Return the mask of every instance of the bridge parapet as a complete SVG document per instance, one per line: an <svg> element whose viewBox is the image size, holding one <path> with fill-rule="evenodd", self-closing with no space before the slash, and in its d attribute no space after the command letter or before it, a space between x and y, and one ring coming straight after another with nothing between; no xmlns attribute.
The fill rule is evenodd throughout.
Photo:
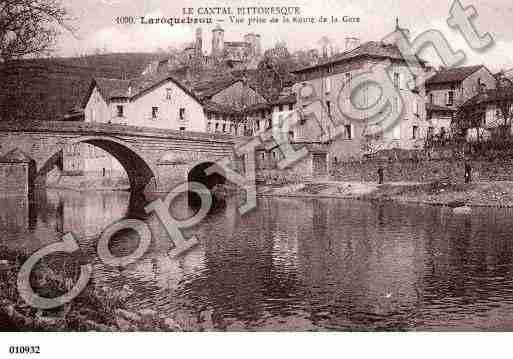
<svg viewBox="0 0 513 359"><path fill-rule="evenodd" d="M217 142L231 144L235 143L235 137L227 134L195 132L165 129L115 124L63 121L46 121L42 122L27 122L23 123L5 122L0 122L0 132L28 132L51 133L65 133L87 135L113 135L161 138L184 140L192 140L210 142Z"/></svg>

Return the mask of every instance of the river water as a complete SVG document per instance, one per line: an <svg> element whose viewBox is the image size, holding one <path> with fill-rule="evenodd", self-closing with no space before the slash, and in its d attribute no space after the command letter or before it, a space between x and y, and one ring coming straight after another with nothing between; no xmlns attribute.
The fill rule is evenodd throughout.
<svg viewBox="0 0 513 359"><path fill-rule="evenodd" d="M98 236L110 223L131 215L130 194L125 192L82 192L49 190L38 193L33 204L24 199L5 198L0 209L0 246L32 252L58 239L66 232L73 232L88 260L95 265L91 285L114 291L129 291L128 307L135 309L154 309L162 315L179 318L198 330L513 330L513 210L475 209L472 214L456 215L446 208L344 200L259 199L257 210L241 217L234 202L229 202L226 208L210 215L199 225L188 232L197 236L200 244L179 258L169 258L170 240L158 221L147 219L154 234L151 247L142 259L124 268L110 267L102 263L94 253ZM114 239L112 252L125 256L138 246L138 238L129 233ZM184 214L179 202L174 210Z"/></svg>

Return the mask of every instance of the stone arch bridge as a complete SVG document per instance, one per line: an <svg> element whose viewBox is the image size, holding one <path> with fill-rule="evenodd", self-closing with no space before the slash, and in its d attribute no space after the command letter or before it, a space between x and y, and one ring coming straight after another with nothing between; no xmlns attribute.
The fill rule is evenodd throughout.
<svg viewBox="0 0 513 359"><path fill-rule="evenodd" d="M125 169L129 178L132 191L137 192L149 191L166 192L179 183L186 181L192 170L199 165L204 166L206 162L212 162L228 156L233 162L234 137L228 135L169 130L121 125L78 122L55 122L27 124L0 123L0 154L4 155L14 149L19 149L33 160L38 177L45 176L54 167L56 158L62 155L62 150L68 145L78 143L87 143L101 148L116 158Z"/></svg>

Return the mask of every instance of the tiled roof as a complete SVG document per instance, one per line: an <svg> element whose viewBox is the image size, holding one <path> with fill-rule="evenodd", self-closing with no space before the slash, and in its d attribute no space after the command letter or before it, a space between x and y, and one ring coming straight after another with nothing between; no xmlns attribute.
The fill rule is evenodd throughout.
<svg viewBox="0 0 513 359"><path fill-rule="evenodd" d="M226 115L241 115L241 112L231 106L220 104L219 103L207 100L203 102L203 105L204 111L209 112Z"/></svg>
<svg viewBox="0 0 513 359"><path fill-rule="evenodd" d="M345 61L359 57L386 58L400 60L404 60L404 58L396 45L392 44L386 44L382 42L374 41L369 41L350 51L335 55L330 58L315 65L307 66L291 72L295 73L300 72L321 66ZM419 58L420 63L426 62Z"/></svg>
<svg viewBox="0 0 513 359"><path fill-rule="evenodd" d="M295 93L291 93L291 94L279 97L277 100L271 102L272 105L278 105L295 104L297 101L296 95Z"/></svg>
<svg viewBox="0 0 513 359"><path fill-rule="evenodd" d="M462 106L463 108L467 108L471 106L492 102L503 101L513 101L513 86L508 87L504 87L499 89L490 89L478 94L472 98L466 101Z"/></svg>
<svg viewBox="0 0 513 359"><path fill-rule="evenodd" d="M129 80L125 80L104 78L95 78L94 81L100 93L104 99L109 100L116 97L128 97L128 89L130 82Z"/></svg>
<svg viewBox="0 0 513 359"><path fill-rule="evenodd" d="M462 81L475 72L485 66L482 65L478 65L476 66L471 66L459 67L440 71L426 81L426 85L432 84L445 83L458 82Z"/></svg>
<svg viewBox="0 0 513 359"><path fill-rule="evenodd" d="M107 102L113 99L124 99L131 100L141 95L145 92L167 81L171 81L192 97L197 101L200 102L199 98L192 92L184 86L173 76L172 72L162 73L157 72L129 80L125 80L104 78L94 78L90 87L90 89L84 101L88 100L94 87L97 87L101 95Z"/></svg>
<svg viewBox="0 0 513 359"><path fill-rule="evenodd" d="M268 104L270 103L258 103L246 107L244 110L245 114L246 113L255 111L268 110L272 107Z"/></svg>
<svg viewBox="0 0 513 359"><path fill-rule="evenodd" d="M446 111L455 112L455 109L450 108L429 103L426 103L426 110L429 111Z"/></svg>
<svg viewBox="0 0 513 359"><path fill-rule="evenodd" d="M237 78L234 78L230 76L226 76L221 78L213 79L206 81L198 82L192 85L192 91L202 100L209 99L216 94L232 85L241 80Z"/></svg>
<svg viewBox="0 0 513 359"><path fill-rule="evenodd" d="M3 156L0 159L1 162L14 163L29 163L33 160L30 157L21 150L19 148L15 148L7 153Z"/></svg>

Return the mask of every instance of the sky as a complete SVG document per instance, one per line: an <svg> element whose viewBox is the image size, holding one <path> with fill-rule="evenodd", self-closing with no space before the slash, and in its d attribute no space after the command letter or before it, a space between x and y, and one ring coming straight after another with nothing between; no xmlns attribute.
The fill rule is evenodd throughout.
<svg viewBox="0 0 513 359"><path fill-rule="evenodd" d="M244 34L252 32L261 34L263 49L271 47L278 41L285 41L290 51L319 47L319 39L323 36L330 38L338 48L343 49L346 36L358 37L361 41L380 40L395 28L395 17L399 18L401 27L409 28L413 38L422 31L433 29L441 31L455 50L463 50L467 58L466 64L484 64L494 71L513 68L513 2L506 0L461 1L464 7L473 5L478 12L473 22L481 34L490 33L495 41L494 46L481 53L472 50L459 33L448 26L447 21L452 1L446 0L317 0L260 0L256 1L244 0L210 0L206 1L176 0L62 0L63 5L68 9L73 19L72 25L76 30L74 36L66 31L58 39L56 56L74 56L92 53L97 50L112 52L147 52L174 47L193 41L196 25L122 25L115 23L118 16L151 17L182 17L182 8L216 7L279 6L299 6L303 17L335 16L339 18L346 16L361 18L359 23L289 24L231 24L228 17L220 17L225 20L221 24L225 31L225 41L241 41ZM210 51L211 31L216 24L202 26L204 51ZM420 55L436 67L440 64L434 51L427 50Z"/></svg>

